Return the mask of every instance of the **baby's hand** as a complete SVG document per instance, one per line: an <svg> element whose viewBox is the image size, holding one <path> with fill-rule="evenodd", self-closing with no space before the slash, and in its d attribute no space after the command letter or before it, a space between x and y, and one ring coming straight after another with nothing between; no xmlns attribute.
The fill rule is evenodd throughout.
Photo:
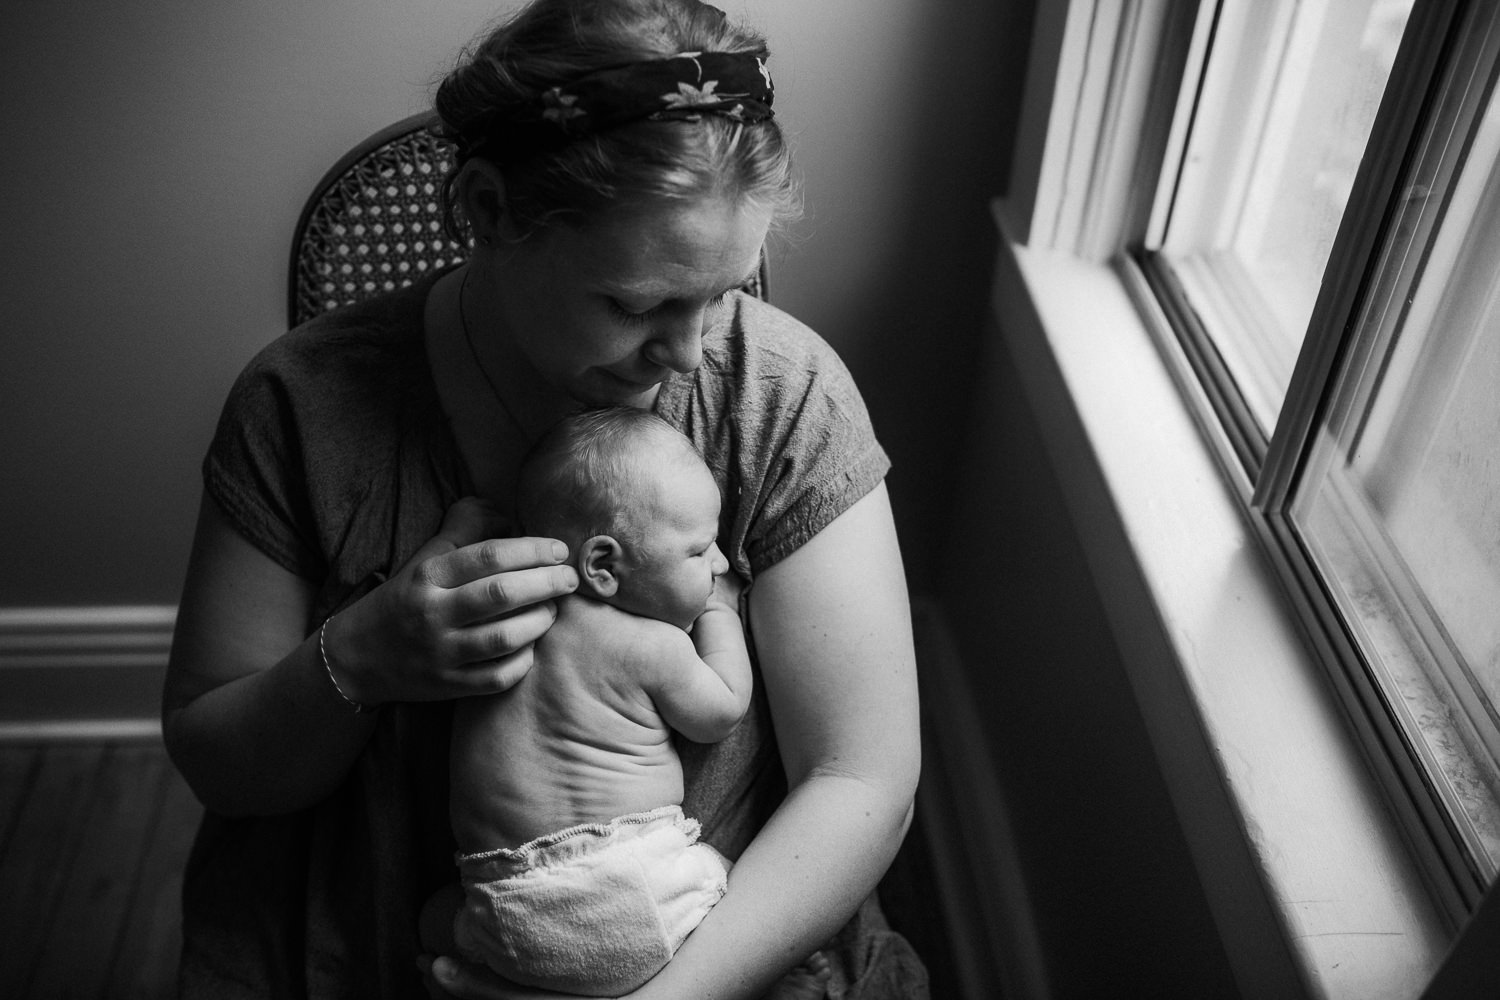
<svg viewBox="0 0 1500 1000"><path fill-rule="evenodd" d="M741 603L748 587L733 569L715 578L714 589L707 602L705 611L717 609L726 610L739 616L741 612Z"/></svg>

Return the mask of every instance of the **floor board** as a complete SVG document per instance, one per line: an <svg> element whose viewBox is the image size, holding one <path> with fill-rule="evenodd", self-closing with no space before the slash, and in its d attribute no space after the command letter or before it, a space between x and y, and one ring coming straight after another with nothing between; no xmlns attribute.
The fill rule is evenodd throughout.
<svg viewBox="0 0 1500 1000"><path fill-rule="evenodd" d="M118 946L110 981L117 986L119 997L147 999L172 996L181 929L180 899L184 865L203 810L186 785L174 772L166 778L162 808L143 859L137 890L131 905L132 920Z"/></svg>
<svg viewBox="0 0 1500 1000"><path fill-rule="evenodd" d="M0 746L0 928L0 996L20 998L156 998L169 996L181 937L178 906L181 872L201 810L169 763L159 742L90 742Z"/></svg>
<svg viewBox="0 0 1500 1000"><path fill-rule="evenodd" d="M172 996L180 939L180 897L183 869L203 811L156 741L0 744L0 992L3 1000L163 1000ZM910 936L933 970L934 997L945 995L947 962L941 958L942 937L923 902L923 888L931 883L921 865L920 830L916 831L884 888L893 923Z"/></svg>

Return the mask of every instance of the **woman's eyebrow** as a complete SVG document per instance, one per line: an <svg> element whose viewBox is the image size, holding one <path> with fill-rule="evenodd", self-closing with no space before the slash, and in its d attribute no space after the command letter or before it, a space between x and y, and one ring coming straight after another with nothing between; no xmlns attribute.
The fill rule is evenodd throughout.
<svg viewBox="0 0 1500 1000"><path fill-rule="evenodd" d="M663 302L683 301L687 297L676 294L676 290L653 283L648 280L639 283L623 282L602 282L601 287L606 294L616 297L648 301ZM758 260L742 277L721 289L727 292L741 287L757 278L759 274L760 265Z"/></svg>

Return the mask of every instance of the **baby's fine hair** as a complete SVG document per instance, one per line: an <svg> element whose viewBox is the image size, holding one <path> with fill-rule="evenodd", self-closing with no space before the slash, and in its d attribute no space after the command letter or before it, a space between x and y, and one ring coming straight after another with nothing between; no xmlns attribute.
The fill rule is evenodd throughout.
<svg viewBox="0 0 1500 1000"><path fill-rule="evenodd" d="M524 233L560 220L579 227L614 207L634 208L653 201L679 201L724 194L744 204L769 208L778 221L799 213L798 193L791 174L789 150L777 120L743 123L710 113L691 121L636 121L553 148L536 148L532 140L512 135L508 125L531 112L547 91L603 69L690 52L768 53L763 37L729 20L721 10L697 0L534 0L473 45L439 87L434 102L442 135L456 145L455 163L444 183L443 202L450 231L460 239L464 225L454 183L469 157L478 155L494 163L504 174L507 212Z"/></svg>
<svg viewBox="0 0 1500 1000"><path fill-rule="evenodd" d="M687 462L702 464L702 460L687 437L649 410L625 406L589 410L566 418L547 432L533 447L521 465L516 510L524 534L577 540L601 534L613 536L638 530L638 526L628 523L639 498L655 487L661 473Z"/></svg>

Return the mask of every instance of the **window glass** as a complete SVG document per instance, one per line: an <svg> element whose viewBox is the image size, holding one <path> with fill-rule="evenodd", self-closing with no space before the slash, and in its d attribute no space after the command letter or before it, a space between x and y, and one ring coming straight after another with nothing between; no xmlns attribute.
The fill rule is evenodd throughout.
<svg viewBox="0 0 1500 1000"><path fill-rule="evenodd" d="M1202 75L1193 79L1186 100L1193 120L1167 218L1159 224L1162 252L1264 435L1269 436L1279 413L1341 219L1412 5L1412 0L1227 0L1204 4L1204 17L1214 19Z"/></svg>
<svg viewBox="0 0 1500 1000"><path fill-rule="evenodd" d="M1336 391L1291 504L1292 521L1356 634L1380 683L1487 879L1500 861L1500 561L1500 269L1500 102L1489 101L1447 199L1426 195L1430 225L1414 227L1413 244L1387 251L1385 272L1337 377Z"/></svg>

